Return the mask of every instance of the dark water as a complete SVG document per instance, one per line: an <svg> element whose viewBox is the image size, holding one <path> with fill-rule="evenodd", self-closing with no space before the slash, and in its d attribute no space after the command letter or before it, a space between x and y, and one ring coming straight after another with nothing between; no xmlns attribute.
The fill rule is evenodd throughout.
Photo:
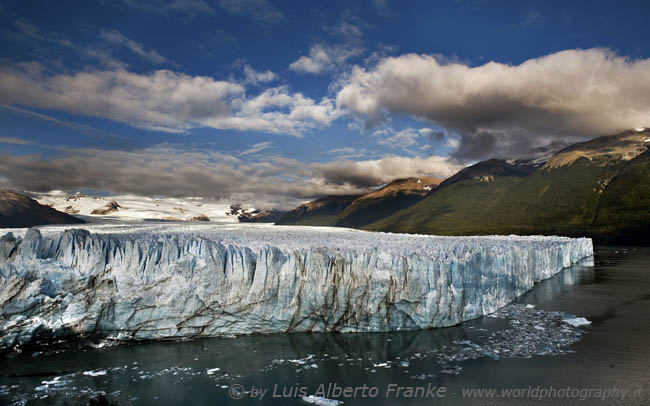
<svg viewBox="0 0 650 406"><path fill-rule="evenodd" d="M539 284L498 317L484 317L453 328L385 334L299 334L122 345L98 349L87 348L40 355L26 354L0 360L0 404L12 404L227 405L301 405L305 395L322 394L331 399L341 399L346 405L443 404L600 404L650 405L650 249L618 248L598 248L592 265L577 266ZM592 320L591 326L574 329L561 321L568 317L564 312ZM468 392L476 389L495 390L491 392Z"/></svg>

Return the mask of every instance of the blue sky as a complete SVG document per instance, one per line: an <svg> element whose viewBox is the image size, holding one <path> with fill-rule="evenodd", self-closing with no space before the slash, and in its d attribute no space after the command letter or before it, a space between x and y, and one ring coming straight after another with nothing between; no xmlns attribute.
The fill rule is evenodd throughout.
<svg viewBox="0 0 650 406"><path fill-rule="evenodd" d="M324 194L359 192L400 177L429 175L444 177L477 160L493 157L526 157L534 146L555 146L635 127L650 126L649 3L641 1L602 2L490 1L392 2L388 0L313 2L255 0L4 1L0 2L0 154L0 183L28 190L65 189L182 196L197 195L286 207Z"/></svg>

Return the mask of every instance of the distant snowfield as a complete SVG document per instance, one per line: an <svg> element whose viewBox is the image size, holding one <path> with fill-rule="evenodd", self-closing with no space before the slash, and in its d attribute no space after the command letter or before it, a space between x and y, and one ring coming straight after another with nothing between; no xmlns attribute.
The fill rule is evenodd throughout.
<svg viewBox="0 0 650 406"><path fill-rule="evenodd" d="M190 221L195 217L206 216L213 222L230 224L239 222L236 216L226 214L230 209L230 203L223 201L218 201L199 198L155 198L132 195L119 195L107 197L99 197L81 194L71 194L61 191L53 191L44 193L33 193L35 200L44 205L50 206L57 210L78 216L89 222L129 221L134 222L145 220ZM121 206L119 210L105 215L92 214L93 210L105 208L113 200Z"/></svg>
<svg viewBox="0 0 650 406"><path fill-rule="evenodd" d="M185 238L201 238L207 240L218 241L223 244L234 244L256 249L269 246L280 247L285 250L289 250L314 247L331 247L337 249L365 249L367 245L371 246L379 239L386 248L398 248L410 239L447 238L432 236L371 232L339 227L315 226L276 226L271 223L240 223L236 221L212 222L162 221L142 221L138 219L111 219L107 216L97 216L92 223L84 224L45 225L36 227L45 238L71 230L86 230L95 235L109 235L126 238L145 239L159 237L175 236ZM22 239L30 228L0 228L0 236L10 233ZM510 238L498 236L495 238Z"/></svg>
<svg viewBox="0 0 650 406"><path fill-rule="evenodd" d="M152 238L173 236L184 239L201 238L205 240L254 249L274 247L284 250L324 248L330 251L341 250L356 252L366 252L376 250L393 255L402 255L407 256L415 254L437 259L451 247L463 250L488 246L503 249L514 247L528 248L537 245L566 245L578 241L587 242L591 247L591 240L554 236L518 236L514 235L468 236L461 237L377 232L338 227L316 226L276 226L270 223L240 223L236 222L216 224L211 222L151 221L123 221L119 222L94 223L75 225L50 225L37 227L45 238L72 229L82 229L96 235L111 235L133 240L148 240ZM29 228L9 228L0 230L0 236L10 231L16 236L23 237ZM565 254L571 254L570 250Z"/></svg>

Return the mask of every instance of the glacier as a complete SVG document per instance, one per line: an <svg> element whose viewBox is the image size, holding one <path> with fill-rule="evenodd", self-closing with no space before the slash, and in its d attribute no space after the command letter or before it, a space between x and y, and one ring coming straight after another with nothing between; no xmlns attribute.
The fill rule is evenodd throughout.
<svg viewBox="0 0 650 406"><path fill-rule="evenodd" d="M384 332L449 326L495 312L541 281L593 254L592 239L533 236L446 237L367 232L323 227L235 226L147 224L137 226L89 225L83 229L45 227L9 232L0 238L0 348L9 348L45 340L69 337L95 337L121 341L153 340L263 333L296 332Z"/></svg>

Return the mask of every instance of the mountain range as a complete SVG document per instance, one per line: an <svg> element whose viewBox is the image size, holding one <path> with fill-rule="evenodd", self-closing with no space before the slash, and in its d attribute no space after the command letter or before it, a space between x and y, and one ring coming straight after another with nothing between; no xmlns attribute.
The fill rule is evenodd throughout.
<svg viewBox="0 0 650 406"><path fill-rule="evenodd" d="M282 217L276 224L300 224L342 226L378 231L449 235L530 234L589 236L601 243L650 244L650 129L627 131L619 134L601 137L569 146L543 159L529 160L514 160L492 159L476 163L441 182L430 179L406 179L393 182L374 192L353 199L329 197L301 206ZM321 203L337 200L340 204L334 206ZM414 185L427 185L426 189L412 189ZM349 205L342 207L344 202L349 200Z"/></svg>
<svg viewBox="0 0 650 406"><path fill-rule="evenodd" d="M650 245L650 129L638 129L601 137L571 145L543 158L510 160L494 159L479 162L463 169L445 180L429 177L415 177L396 180L366 194L329 196L304 204L289 212L265 211L195 198L178 199L129 196L98 197L54 191L27 196L9 191L0 191L0 227L27 227L33 225L75 223L90 221L148 220L234 222L274 222L279 225L336 226L378 231L446 235L535 234L576 236L590 236L598 243Z"/></svg>
<svg viewBox="0 0 650 406"><path fill-rule="evenodd" d="M0 190L0 227L29 227L34 225L57 224L75 224L86 223L83 220L41 204L31 198L15 192L6 190Z"/></svg>
<svg viewBox="0 0 650 406"><path fill-rule="evenodd" d="M279 213L272 211L264 211L239 205L230 205L225 202L195 197L179 198L138 196L134 195L94 196L79 192L72 194L61 191L40 192L17 192L5 190L0 192L0 227L29 227L35 225L76 223L81 222L139 222L143 221L208 222L223 224L233 224L239 222L273 222L279 217Z"/></svg>

